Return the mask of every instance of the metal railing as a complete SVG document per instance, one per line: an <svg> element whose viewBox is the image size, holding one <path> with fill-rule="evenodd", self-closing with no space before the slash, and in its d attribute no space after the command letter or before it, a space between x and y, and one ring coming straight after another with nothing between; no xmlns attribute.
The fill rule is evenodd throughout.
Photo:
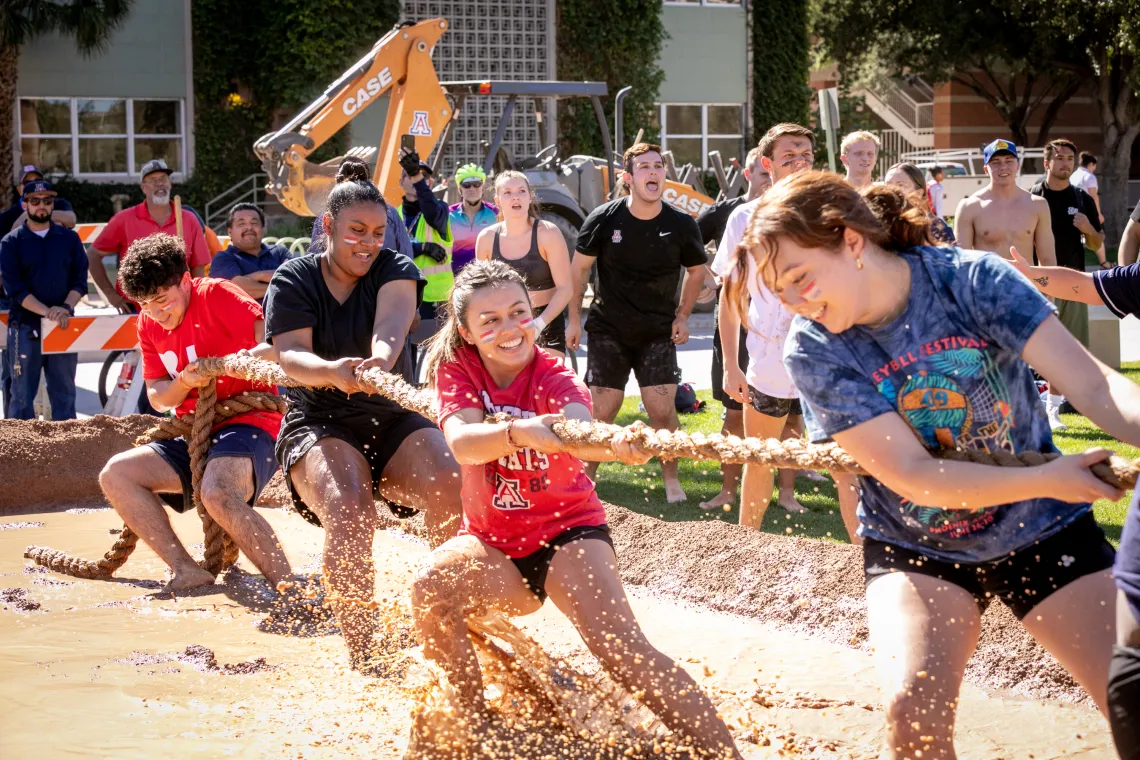
<svg viewBox="0 0 1140 760"><path fill-rule="evenodd" d="M206 225L218 232L224 231L224 226L229 209L234 205L241 202L250 202L260 207L267 205L271 200L265 188L267 175L263 173L254 173L231 186L206 203L204 209Z"/></svg>
<svg viewBox="0 0 1140 760"><path fill-rule="evenodd" d="M917 150L904 153L900 160L907 161L917 164L940 163L947 164L960 164L965 168L968 176L984 176L983 165L983 154L981 148L969 148L967 149L949 149ZM1023 171L1041 171L1040 166L1044 159L1044 148L1018 148L1019 160ZM1029 170L1025 167L1026 161L1035 161Z"/></svg>
<svg viewBox="0 0 1140 760"><path fill-rule="evenodd" d="M916 147L897 130L890 129L876 131L881 142L877 165L878 174L881 179L893 164L906 160L902 157L916 151Z"/></svg>
<svg viewBox="0 0 1140 760"><path fill-rule="evenodd" d="M907 125L917 133L933 132L934 127L933 112L933 99L929 102L917 102L894 83L890 82L878 87L876 93L881 101L888 107Z"/></svg>

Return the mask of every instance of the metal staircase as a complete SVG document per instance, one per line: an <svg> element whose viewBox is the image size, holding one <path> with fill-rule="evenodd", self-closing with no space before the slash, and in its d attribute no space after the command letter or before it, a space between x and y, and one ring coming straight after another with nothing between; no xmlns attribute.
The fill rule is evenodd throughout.
<svg viewBox="0 0 1140 760"><path fill-rule="evenodd" d="M219 233L224 233L227 216L230 208L239 202L248 202L264 208L277 200L266 191L267 174L262 173L254 173L236 183L206 203L204 207L205 224Z"/></svg>
<svg viewBox="0 0 1140 760"><path fill-rule="evenodd" d="M934 144L933 89L920 78L914 77L905 80L884 80L861 90L857 94L864 97L866 104L904 140L916 149L932 148Z"/></svg>

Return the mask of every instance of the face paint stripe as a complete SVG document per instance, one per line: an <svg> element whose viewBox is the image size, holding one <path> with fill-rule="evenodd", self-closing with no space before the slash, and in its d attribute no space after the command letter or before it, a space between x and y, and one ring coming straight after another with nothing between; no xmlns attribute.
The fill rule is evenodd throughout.
<svg viewBox="0 0 1140 760"><path fill-rule="evenodd" d="M496 334L497 330L488 330L480 335L479 338L480 342L485 343L491 342L494 338Z"/></svg>
<svg viewBox="0 0 1140 760"><path fill-rule="evenodd" d="M342 241L349 245L359 245L361 241L358 238L345 236Z"/></svg>

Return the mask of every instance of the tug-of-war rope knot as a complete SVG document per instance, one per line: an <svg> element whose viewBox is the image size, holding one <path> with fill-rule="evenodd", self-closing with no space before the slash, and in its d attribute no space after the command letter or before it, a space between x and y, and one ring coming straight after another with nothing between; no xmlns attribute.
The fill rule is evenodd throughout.
<svg viewBox="0 0 1140 760"><path fill-rule="evenodd" d="M730 464L760 464L776 468L813 469L865 475L869 474L836 443L812 444L799 440L762 439L660 430L644 427L634 430L634 441L643 451L662 459L715 460ZM198 407L206 413L164 420L138 438L135 445L180 437L186 438L190 451L195 505L206 535L203 567L216 575L237 561L237 547L207 513L200 499L200 483L204 471L210 431L216 421L255 409L286 412L286 400L269 393L247 393L217 403L215 381L200 390ZM126 525L115 544L99 561L77 559L45 547L28 547L24 556L56 572L83 578L107 578L124 564L134 549L139 537ZM275 386L310 387L291 378L277 365L242 353L220 357L209 357L198 360L198 374L213 378L229 376ZM414 387L398 376L373 368L358 372L358 383L370 393L378 394L434 422L438 420L432 393ZM1026 452L1018 454L967 449L942 449L932 453L938 459L1007 467L1041 466L1061 455L1054 453ZM554 423L553 430L573 456L580 449L609 444L622 427L606 423L565 420ZM1121 489L1134 488L1140 469L1140 461L1115 456L1092 467L1092 472L1103 481Z"/></svg>

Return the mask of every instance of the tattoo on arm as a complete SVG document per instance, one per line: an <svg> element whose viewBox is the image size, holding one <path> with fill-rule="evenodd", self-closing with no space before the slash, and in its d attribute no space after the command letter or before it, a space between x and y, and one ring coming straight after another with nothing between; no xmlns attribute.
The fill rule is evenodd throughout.
<svg viewBox="0 0 1140 760"><path fill-rule="evenodd" d="M1042 287L1047 287L1049 283L1049 276L1043 276L1039 278L1034 278L1034 282L1038 283Z"/></svg>

